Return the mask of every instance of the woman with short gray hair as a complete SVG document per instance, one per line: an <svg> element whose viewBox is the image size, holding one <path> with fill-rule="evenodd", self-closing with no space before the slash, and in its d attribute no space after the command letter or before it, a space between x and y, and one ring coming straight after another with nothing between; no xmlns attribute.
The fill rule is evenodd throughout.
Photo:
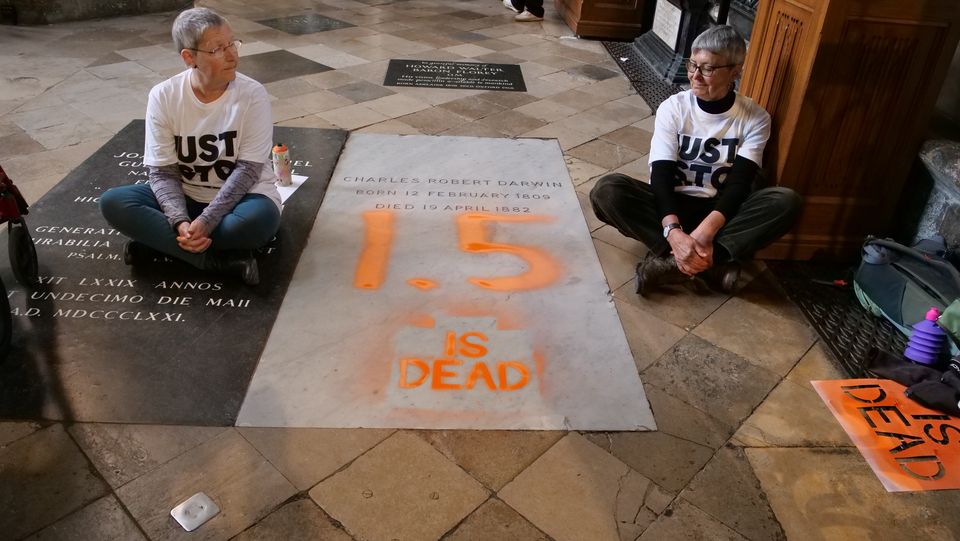
<svg viewBox="0 0 960 541"><path fill-rule="evenodd" d="M741 74L747 44L734 27L722 25L706 30L693 41L691 58L685 63L690 89L670 97L658 107L649 156L650 184L616 173L601 178L589 194L596 216L622 233L647 245L647 257L636 266L637 293L644 296L658 286L683 282L698 277L722 292L731 292L739 279L741 263L791 229L800 209L800 197L789 188L773 187L750 191L759 175L764 149L770 134L770 115L750 99L736 92L736 80Z"/></svg>
<svg viewBox="0 0 960 541"><path fill-rule="evenodd" d="M187 69L154 87L149 94L146 116L144 163L148 167L149 184L116 187L102 194L100 208L109 224L132 239L124 245L124 262L134 264L155 261L160 254L176 258L202 269L235 274L250 286L259 283L259 271L252 250L262 247L277 233L280 221L280 199L269 160L273 135L271 104L263 85L237 72L241 42L225 19L206 7L184 10L173 23L172 39Z"/></svg>

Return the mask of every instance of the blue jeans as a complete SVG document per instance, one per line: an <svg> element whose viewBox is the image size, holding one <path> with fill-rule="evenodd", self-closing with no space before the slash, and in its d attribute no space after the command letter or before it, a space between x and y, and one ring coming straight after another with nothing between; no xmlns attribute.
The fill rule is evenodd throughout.
<svg viewBox="0 0 960 541"><path fill-rule="evenodd" d="M100 198L100 209L107 222L114 228L130 238L166 255L186 262L200 269L208 268L208 259L213 253L231 250L250 250L262 247L273 238L279 228L280 212L274 202L264 195L248 194L225 216L210 236L212 243L209 249L202 253L188 252L180 248L176 239L177 233L170 225L150 187L144 183L110 188ZM196 219L207 205L187 198L187 210L191 219Z"/></svg>

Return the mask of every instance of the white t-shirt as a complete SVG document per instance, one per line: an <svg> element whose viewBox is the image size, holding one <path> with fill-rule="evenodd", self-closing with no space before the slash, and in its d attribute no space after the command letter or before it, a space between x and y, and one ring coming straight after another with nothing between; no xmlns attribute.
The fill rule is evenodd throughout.
<svg viewBox="0 0 960 541"><path fill-rule="evenodd" d="M197 202L210 203L234 169L237 159L264 164L258 182L247 192L268 195L280 208L280 202L270 158L273 141L273 130L271 108L267 92L260 83L239 73L219 98L211 103L203 103L194 95L190 80L192 69L188 69L153 87L149 94L146 117L144 164L150 166L178 165L184 194Z"/></svg>
<svg viewBox="0 0 960 541"><path fill-rule="evenodd" d="M695 95L688 90L672 96L662 103L656 112L655 127L649 155L649 164L661 160L677 161L680 171L685 177L683 184L675 188L676 192L699 197L714 197L725 179L735 157L739 155L761 165L764 147L770 135L770 115L749 98L738 93L732 107L724 113L712 114L703 111L697 104Z"/></svg>

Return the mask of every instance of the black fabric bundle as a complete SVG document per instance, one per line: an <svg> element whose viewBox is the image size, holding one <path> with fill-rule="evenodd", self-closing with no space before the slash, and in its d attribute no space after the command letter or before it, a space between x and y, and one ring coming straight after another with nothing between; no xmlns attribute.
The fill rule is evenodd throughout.
<svg viewBox="0 0 960 541"><path fill-rule="evenodd" d="M910 362L899 356L873 347L868 354L867 362L868 370L879 377L890 379L906 386L906 396L926 407L954 416L960 417L960 370L960 364L955 358L946 371L942 372L931 367Z"/></svg>

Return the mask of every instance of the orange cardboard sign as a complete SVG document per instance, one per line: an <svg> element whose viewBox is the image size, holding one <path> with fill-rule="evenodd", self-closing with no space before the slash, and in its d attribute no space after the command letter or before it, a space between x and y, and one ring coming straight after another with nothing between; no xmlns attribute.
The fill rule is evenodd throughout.
<svg viewBox="0 0 960 541"><path fill-rule="evenodd" d="M905 396L903 385L884 379L854 379L848 380L813 381L812 385L858 448L886 489L891 492L936 490L960 488L960 419L923 407Z"/></svg>

